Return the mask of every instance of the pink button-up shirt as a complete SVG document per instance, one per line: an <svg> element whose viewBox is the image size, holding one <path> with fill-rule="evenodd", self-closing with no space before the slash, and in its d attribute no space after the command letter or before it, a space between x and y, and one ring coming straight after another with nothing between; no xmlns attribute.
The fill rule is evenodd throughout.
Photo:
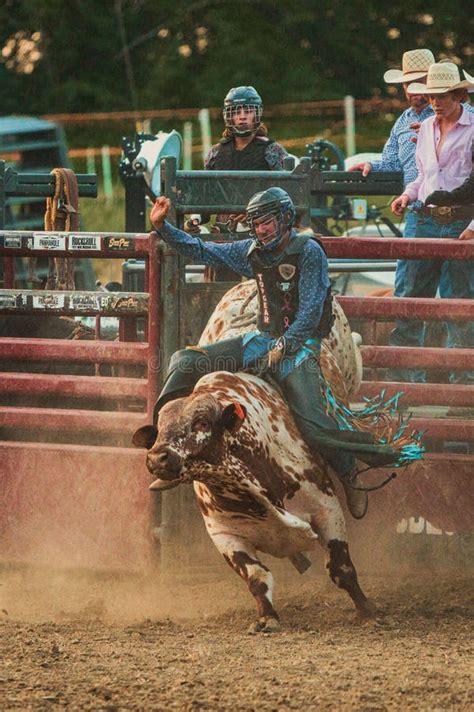
<svg viewBox="0 0 474 712"><path fill-rule="evenodd" d="M435 115L422 122L418 137L416 153L416 161L418 172L417 178L406 186L404 193L409 196L411 201L420 200L424 202L427 196L435 190L445 190L449 191L461 185L471 174L473 167L474 115L463 108L462 112L457 122L445 136L439 159L435 151L440 139L440 129L438 120ZM474 229L474 220L469 225L469 229Z"/></svg>

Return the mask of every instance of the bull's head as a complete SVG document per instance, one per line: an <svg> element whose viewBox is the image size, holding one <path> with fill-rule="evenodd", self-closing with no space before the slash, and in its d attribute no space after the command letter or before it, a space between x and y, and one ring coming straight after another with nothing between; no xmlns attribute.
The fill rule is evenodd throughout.
<svg viewBox="0 0 474 712"><path fill-rule="evenodd" d="M148 448L146 462L148 470L156 478L150 486L150 490L162 490L174 487L183 482L199 479L199 474L222 462L225 448L225 432L235 433L239 429L246 417L246 410L239 402L233 402L223 406L213 395L203 394L193 394L185 398L180 398L168 403L160 410L157 427L150 425L143 426L135 432L132 441L135 446Z"/></svg>

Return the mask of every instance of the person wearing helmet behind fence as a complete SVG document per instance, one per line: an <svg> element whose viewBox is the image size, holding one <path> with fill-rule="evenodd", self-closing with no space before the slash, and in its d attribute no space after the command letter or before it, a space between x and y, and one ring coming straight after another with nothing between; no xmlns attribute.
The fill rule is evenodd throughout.
<svg viewBox="0 0 474 712"><path fill-rule="evenodd" d="M201 376L216 370L237 371L255 367L260 375L269 371L280 387L304 439L314 452L324 456L341 480L345 490L349 509L355 518L363 518L367 508L367 493L360 486L355 456L370 466L397 465L421 456L421 447L416 441L403 450L377 440L367 433L355 432L353 412L337 403L319 368L321 339L329 335L333 323L332 302L327 259L322 246L311 232L299 233L294 229L295 211L290 195L280 188L274 187L253 195L246 207L246 219L251 231L248 239L225 243L205 242L198 237L180 230L166 221L171 202L165 197L157 198L150 215L151 222L160 237L187 259L213 266L223 265L248 278L256 278L259 299L256 330L234 338L225 339L204 347L189 347L175 353L171 359L166 381L155 406L155 423L161 407L169 401L189 394ZM377 409L372 406L371 417L376 418Z"/></svg>
<svg viewBox="0 0 474 712"><path fill-rule="evenodd" d="M232 171L255 171L284 170L284 158L289 156L284 147L269 137L266 125L262 122L263 106L261 97L253 86L240 86L229 90L224 100L223 115L225 126L222 137L210 150L204 162L204 169L209 170ZM246 229L244 214L221 214L216 216L216 221L211 229L212 233L228 233ZM221 267L206 271L206 279L235 280L238 276L231 270ZM191 219L186 222L185 231L195 234L199 234L199 224L197 220ZM207 222L211 216L201 214L201 222Z"/></svg>
<svg viewBox="0 0 474 712"><path fill-rule="evenodd" d="M269 138L266 126L262 121L263 107L262 100L255 88L251 86L240 86L229 91L224 100L223 115L225 126L222 138L210 150L204 162L205 170L284 170L283 162L288 153L280 144Z"/></svg>

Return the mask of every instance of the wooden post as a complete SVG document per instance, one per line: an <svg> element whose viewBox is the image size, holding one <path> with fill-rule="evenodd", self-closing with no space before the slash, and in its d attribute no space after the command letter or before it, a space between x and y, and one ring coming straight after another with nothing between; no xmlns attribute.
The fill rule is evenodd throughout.
<svg viewBox="0 0 474 712"><path fill-rule="evenodd" d="M209 111L208 109L201 109L199 112L199 120L201 128L202 150L202 157L203 163L211 147L211 133Z"/></svg>
<svg viewBox="0 0 474 712"><path fill-rule="evenodd" d="M192 170L192 122L188 121L184 123L183 132L183 170Z"/></svg>
<svg viewBox="0 0 474 712"><path fill-rule="evenodd" d="M344 99L345 129L345 137L346 155L347 157L355 155L356 151L355 132L355 117L354 98L348 94Z"/></svg>

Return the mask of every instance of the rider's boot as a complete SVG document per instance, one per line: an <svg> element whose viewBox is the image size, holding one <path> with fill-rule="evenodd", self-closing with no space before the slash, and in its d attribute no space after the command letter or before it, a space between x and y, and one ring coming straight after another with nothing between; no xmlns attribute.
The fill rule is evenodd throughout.
<svg viewBox="0 0 474 712"><path fill-rule="evenodd" d="M368 507L368 497L367 492L354 488L363 486L357 473L357 469L355 467L354 470L346 476L340 478L344 489L348 508L352 516L356 519L361 519L366 515Z"/></svg>

